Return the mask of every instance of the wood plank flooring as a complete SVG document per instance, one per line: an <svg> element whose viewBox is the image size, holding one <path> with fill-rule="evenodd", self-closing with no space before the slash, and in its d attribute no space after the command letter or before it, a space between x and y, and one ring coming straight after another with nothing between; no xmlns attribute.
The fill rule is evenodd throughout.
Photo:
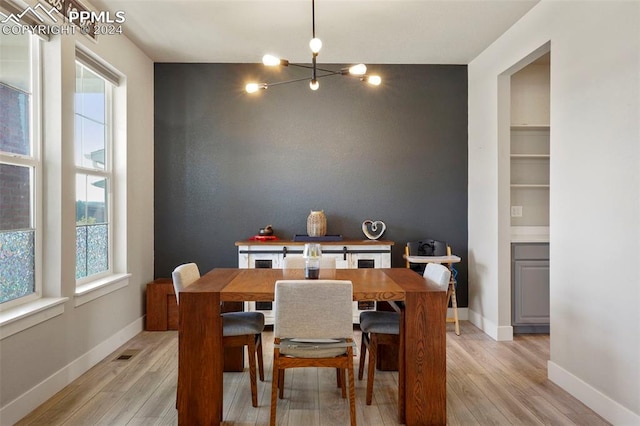
<svg viewBox="0 0 640 426"><path fill-rule="evenodd" d="M583 404L546 379L546 364L549 357L549 335L519 335L511 342L495 342L470 323L462 321L462 335L456 336L450 323L447 335L447 415L449 425L605 425L609 424ZM178 336L176 331L161 332L142 332L24 418L16 425L177 425L175 399L177 375ZM306 368L287 371L284 399L278 404L278 425L328 426L349 424L348 401L340 397L340 391L335 387L335 370ZM223 405L225 425L268 425L270 408L272 333L267 330L263 335L265 360L265 383L258 382L259 408L251 407L248 373L224 373L225 395ZM376 372L373 404L367 407L364 402L366 379L356 382L358 425L396 425L397 372ZM131 349L140 351L128 360L116 360L122 353ZM360 342L360 333L356 331L356 339Z"/></svg>

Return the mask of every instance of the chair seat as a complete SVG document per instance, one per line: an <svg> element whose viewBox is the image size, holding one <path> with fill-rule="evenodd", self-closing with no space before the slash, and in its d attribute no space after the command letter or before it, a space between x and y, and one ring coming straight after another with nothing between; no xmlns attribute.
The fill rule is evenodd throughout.
<svg viewBox="0 0 640 426"><path fill-rule="evenodd" d="M223 336L236 336L261 333L264 329L264 323L265 321L264 314L260 312L231 312L222 314L223 320Z"/></svg>
<svg viewBox="0 0 640 426"><path fill-rule="evenodd" d="M282 339L279 345L280 353L284 355L300 358L325 358L343 355L347 352L347 346L353 346L353 343L348 343L343 339L324 339L308 340L286 339Z"/></svg>
<svg viewBox="0 0 640 426"><path fill-rule="evenodd" d="M360 313L360 328L362 332L367 333L394 334L399 335L400 331L400 314L396 312L378 311L366 311Z"/></svg>

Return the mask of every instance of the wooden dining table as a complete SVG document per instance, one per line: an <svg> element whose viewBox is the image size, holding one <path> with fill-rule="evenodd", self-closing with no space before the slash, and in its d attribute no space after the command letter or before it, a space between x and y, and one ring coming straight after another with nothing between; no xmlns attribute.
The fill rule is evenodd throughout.
<svg viewBox="0 0 640 426"><path fill-rule="evenodd" d="M407 425L446 425L446 300L447 288L442 288L409 269L403 268L383 269L339 269L321 272L320 278L352 281L354 301L404 301L403 319L404 367L404 392L399 392L398 413ZM286 272L280 269L252 269L214 268L180 293L179 316L179 361L177 402L179 425L213 425L222 422L223 361L221 303L228 301L273 301L275 282L282 279L301 279L303 272Z"/></svg>

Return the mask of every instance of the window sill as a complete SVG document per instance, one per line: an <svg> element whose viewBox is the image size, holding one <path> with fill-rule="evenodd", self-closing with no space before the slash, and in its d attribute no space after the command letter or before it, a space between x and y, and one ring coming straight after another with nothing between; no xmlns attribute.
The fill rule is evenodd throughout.
<svg viewBox="0 0 640 426"><path fill-rule="evenodd" d="M64 303L69 300L66 296L61 298L41 298L7 310L0 313L0 340L4 339L12 335L20 332L61 314L64 312Z"/></svg>
<svg viewBox="0 0 640 426"><path fill-rule="evenodd" d="M89 283L84 284L77 286L74 299L75 299L75 307L77 307L127 286L128 286L131 274L127 273L123 274L114 274L104 278L98 279Z"/></svg>

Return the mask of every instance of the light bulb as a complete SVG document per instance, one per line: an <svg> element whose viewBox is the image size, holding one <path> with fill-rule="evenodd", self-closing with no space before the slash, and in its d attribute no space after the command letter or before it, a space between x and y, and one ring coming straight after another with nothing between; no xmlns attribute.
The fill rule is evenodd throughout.
<svg viewBox="0 0 640 426"><path fill-rule="evenodd" d="M362 64L356 64L358 65L351 66L349 69L349 73L352 75L363 75L366 73L367 69L366 65Z"/></svg>
<svg viewBox="0 0 640 426"><path fill-rule="evenodd" d="M266 83L250 83L246 85L245 89L247 93L254 93L261 89L265 89L268 87Z"/></svg>
<svg viewBox="0 0 640 426"><path fill-rule="evenodd" d="M322 47L322 41L318 38L313 38L309 43L310 48L313 54L318 54L320 50Z"/></svg>
<svg viewBox="0 0 640 426"><path fill-rule="evenodd" d="M312 79L309 84L312 91L313 90L317 90L319 87L319 83L316 79Z"/></svg>
<svg viewBox="0 0 640 426"><path fill-rule="evenodd" d="M264 65L267 66L275 66L280 65L281 61L279 60L281 59L271 55L268 54L263 56L262 60Z"/></svg>
<svg viewBox="0 0 640 426"><path fill-rule="evenodd" d="M377 86L381 84L381 77L377 75L371 75L373 76L368 76L367 81L368 83L372 85Z"/></svg>

